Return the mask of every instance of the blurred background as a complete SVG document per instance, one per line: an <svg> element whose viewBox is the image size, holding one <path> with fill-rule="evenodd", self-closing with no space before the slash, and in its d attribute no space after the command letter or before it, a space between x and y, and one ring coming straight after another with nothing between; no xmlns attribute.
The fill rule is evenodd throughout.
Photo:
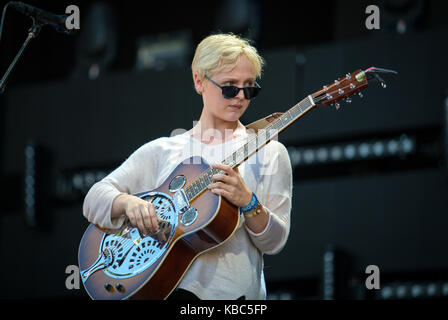
<svg viewBox="0 0 448 320"><path fill-rule="evenodd" d="M294 173L293 208L289 240L283 251L277 255L264 257L268 299L448 299L448 257L445 246L448 242L448 81L446 76L448 69L448 2L432 0L381 0L377 1L317 0L304 2L237 0L183 2L153 1L61 1L26 1L27 4L61 15L69 4L80 7L81 31L73 36L62 35L46 25L25 52L9 78L5 93L0 96L0 163L1 195L0 236L2 299L70 298L89 299L83 288L68 290L66 266L77 265L78 244L88 224L82 214L82 201L89 187L106 175L142 144L160 136L168 136L177 128L190 129L199 118L202 106L200 97L194 92L190 69L194 49L201 39L213 32L232 32L252 39L267 63L261 81L263 90L241 120L246 124L272 113L285 111L309 94L349 72L374 66L397 70L399 75L386 77L387 89L374 82L358 97L337 111L333 108L316 108L281 134L279 140L288 148ZM25 39L32 20L13 9L7 8L0 45L0 74L4 73ZM380 8L380 29L367 30L365 8L372 3ZM368 265L377 265L380 271L380 289L368 290L365 285Z"/></svg>

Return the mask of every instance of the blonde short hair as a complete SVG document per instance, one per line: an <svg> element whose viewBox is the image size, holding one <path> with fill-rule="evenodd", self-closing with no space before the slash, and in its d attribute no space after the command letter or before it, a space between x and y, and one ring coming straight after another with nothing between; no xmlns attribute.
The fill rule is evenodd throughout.
<svg viewBox="0 0 448 320"><path fill-rule="evenodd" d="M195 53L192 63L193 78L196 71L202 80L206 76L212 77L211 76L223 70L227 67L236 63L240 56L245 55L253 65L256 72L256 77L261 77L262 69L265 62L263 58L258 54L257 49L250 44L250 40L245 39L230 33L226 34L217 34L211 35L202 40L197 47Z"/></svg>

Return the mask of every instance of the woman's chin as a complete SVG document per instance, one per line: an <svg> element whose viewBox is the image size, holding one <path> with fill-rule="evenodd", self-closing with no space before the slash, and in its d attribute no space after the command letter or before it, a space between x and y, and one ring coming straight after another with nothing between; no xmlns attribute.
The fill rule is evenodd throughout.
<svg viewBox="0 0 448 320"><path fill-rule="evenodd" d="M225 115L224 120L232 122L237 121L239 120L242 115L243 114L239 111L233 111L231 112L227 112Z"/></svg>

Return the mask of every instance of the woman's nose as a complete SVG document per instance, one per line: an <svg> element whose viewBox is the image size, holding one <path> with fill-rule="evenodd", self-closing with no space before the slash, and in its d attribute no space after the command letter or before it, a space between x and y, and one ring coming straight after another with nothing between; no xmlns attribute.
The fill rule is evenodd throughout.
<svg viewBox="0 0 448 320"><path fill-rule="evenodd" d="M236 97L240 99L245 99L244 92L245 91L241 89L241 91L240 89Z"/></svg>

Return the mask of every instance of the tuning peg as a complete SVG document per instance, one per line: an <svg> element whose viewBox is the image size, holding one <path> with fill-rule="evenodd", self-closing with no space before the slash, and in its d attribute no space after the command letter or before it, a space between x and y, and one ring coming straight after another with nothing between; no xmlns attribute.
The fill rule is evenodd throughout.
<svg viewBox="0 0 448 320"><path fill-rule="evenodd" d="M345 100L345 102L350 103L352 102L352 99L349 97L348 96Z"/></svg>
<svg viewBox="0 0 448 320"><path fill-rule="evenodd" d="M363 98L363 94L360 92L358 92L358 96L361 98Z"/></svg>
<svg viewBox="0 0 448 320"><path fill-rule="evenodd" d="M338 103L333 104L335 105L336 110L339 110L340 108L340 104Z"/></svg>

